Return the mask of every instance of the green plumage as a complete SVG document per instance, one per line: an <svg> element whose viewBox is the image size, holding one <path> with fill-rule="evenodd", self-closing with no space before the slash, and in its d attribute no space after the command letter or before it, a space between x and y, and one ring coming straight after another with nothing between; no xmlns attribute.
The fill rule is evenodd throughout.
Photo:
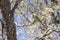
<svg viewBox="0 0 60 40"><path fill-rule="evenodd" d="M40 21L40 19L37 15L33 15L34 19L38 21Z"/></svg>

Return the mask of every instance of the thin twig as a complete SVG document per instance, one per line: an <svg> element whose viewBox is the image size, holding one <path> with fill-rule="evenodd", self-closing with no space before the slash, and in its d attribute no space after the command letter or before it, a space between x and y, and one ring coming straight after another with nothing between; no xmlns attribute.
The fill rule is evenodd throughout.
<svg viewBox="0 0 60 40"><path fill-rule="evenodd" d="M17 0L15 3L14 8L13 6L12 10L15 10L19 4L22 0Z"/></svg>
<svg viewBox="0 0 60 40"><path fill-rule="evenodd" d="M59 31L53 30L52 31L43 35L40 39L45 37L49 35L54 32L60 32L60 29Z"/></svg>
<svg viewBox="0 0 60 40"><path fill-rule="evenodd" d="M27 21L31 23L31 22L22 12L19 14L22 14ZM22 11L20 9L18 8L19 11Z"/></svg>
<svg viewBox="0 0 60 40"><path fill-rule="evenodd" d="M37 20L34 21L30 24L25 25L25 24L21 26L20 24L18 25L17 23L16 26L20 27L29 26L33 25L36 21Z"/></svg>
<svg viewBox="0 0 60 40"><path fill-rule="evenodd" d="M14 12L17 7L22 0L17 0L15 3L14 8L13 6L12 10L9 11L9 13L12 12Z"/></svg>

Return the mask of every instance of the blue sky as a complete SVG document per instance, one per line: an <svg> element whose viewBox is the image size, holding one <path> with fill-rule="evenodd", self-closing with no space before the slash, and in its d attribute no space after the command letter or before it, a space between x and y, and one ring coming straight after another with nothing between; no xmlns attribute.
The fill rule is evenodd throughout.
<svg viewBox="0 0 60 40"><path fill-rule="evenodd" d="M16 27L16 32L19 31L18 35L17 35L17 40L22 40L23 39L23 40L27 40L28 36L27 33L23 31L26 30L26 26L23 27L18 27L18 26ZM16 14L14 14L14 21L18 23L21 21L20 18ZM19 30L20 30L20 31ZM22 31L22 32L21 32Z"/></svg>
<svg viewBox="0 0 60 40"><path fill-rule="evenodd" d="M18 35L17 35L17 40L28 40L28 36L26 32L23 31L26 30L26 26L25 27L16 27L16 32L19 31ZM35 11L39 9L36 9L37 8L31 7L26 11L22 13L29 19L31 17L31 15L29 11ZM21 17L23 19L24 22L28 21L23 16L18 17L16 14L14 14L14 20L15 22L20 23L22 22ZM25 0L26 4L33 4L38 1L37 0ZM30 10L28 11L28 10ZM35 9L36 9L36 10ZM28 12L27 11L28 11ZM20 30L20 31L19 31ZM22 31L22 32L21 31Z"/></svg>

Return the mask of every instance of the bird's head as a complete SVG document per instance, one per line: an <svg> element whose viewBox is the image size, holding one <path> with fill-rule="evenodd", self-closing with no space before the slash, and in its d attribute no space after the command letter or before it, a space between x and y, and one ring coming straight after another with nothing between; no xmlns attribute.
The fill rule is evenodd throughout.
<svg viewBox="0 0 60 40"><path fill-rule="evenodd" d="M36 16L36 13L32 12L32 14L31 12L32 16Z"/></svg>

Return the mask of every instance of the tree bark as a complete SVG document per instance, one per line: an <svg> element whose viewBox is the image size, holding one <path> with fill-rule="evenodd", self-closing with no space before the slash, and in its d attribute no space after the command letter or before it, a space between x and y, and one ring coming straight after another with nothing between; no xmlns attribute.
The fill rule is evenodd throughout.
<svg viewBox="0 0 60 40"><path fill-rule="evenodd" d="M14 17L13 19L14 10L13 12L9 12L10 10L10 5L11 7L10 2L9 0L2 0L3 4L1 10L3 11L1 12L5 22L6 22L6 26L7 36L7 40L16 40L16 28L14 22Z"/></svg>

